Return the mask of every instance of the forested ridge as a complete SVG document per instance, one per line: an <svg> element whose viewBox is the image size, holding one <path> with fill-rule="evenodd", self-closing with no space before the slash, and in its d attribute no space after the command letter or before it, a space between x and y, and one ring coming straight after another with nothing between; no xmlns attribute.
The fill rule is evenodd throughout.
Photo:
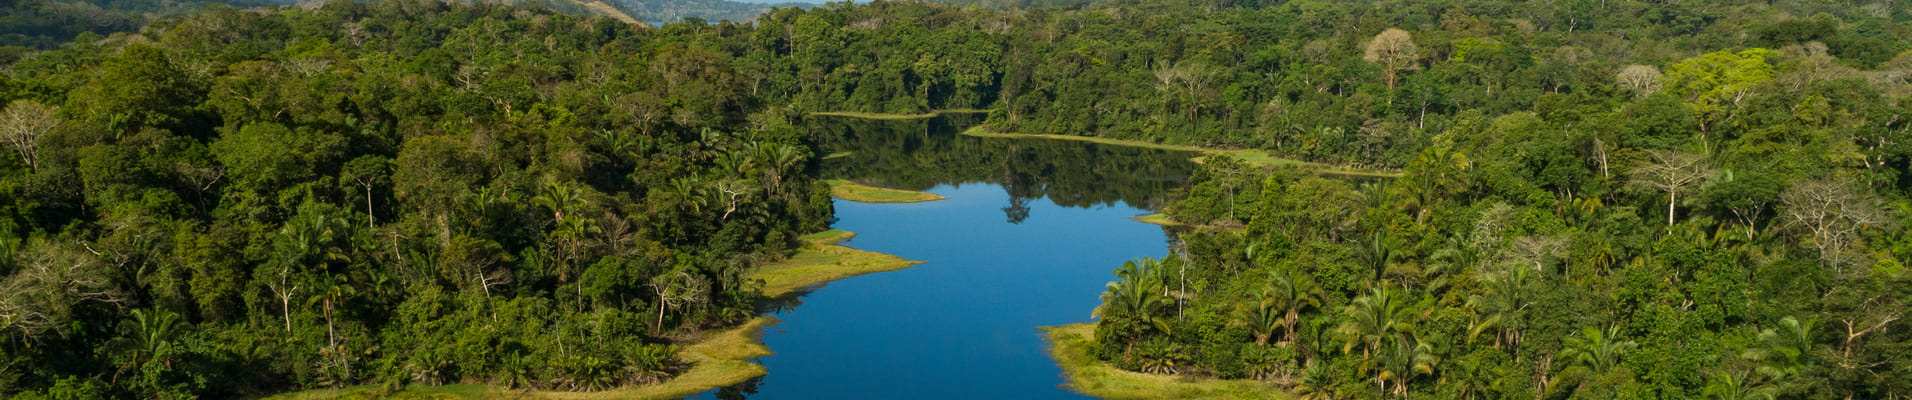
<svg viewBox="0 0 1912 400"><path fill-rule="evenodd" d="M743 270L787 255L798 235L825 229L832 218L828 187L804 174L811 152L787 113L766 107L736 82L723 54L695 44L698 27L644 31L614 20L559 15L540 9L400 0L257 12L227 8L154 22L137 33L77 43L12 62L0 78L6 151L0 163L0 398L226 398L338 385L478 383L557 390L593 390L658 381L681 369L667 337L753 317L757 291Z"/></svg>
<svg viewBox="0 0 1912 400"><path fill-rule="evenodd" d="M799 235L828 228L829 188L815 179L817 138L800 128L806 111L920 112L948 108L989 108L986 129L1258 149L1309 161L1399 170L1402 178L1358 183L1210 158L1168 212L1178 221L1212 226L1183 235L1176 255L1121 268L1099 310L1098 356L1124 369L1257 380L1315 398L1441 397L1888 398L1910 391L1904 236L1912 83L1912 14L1894 2L1780 1L1110 1L1031 10L902 1L776 9L750 23L680 23L651 28L524 7L402 0L240 10L222 7L108 29L50 26L0 56L0 306L0 395L24 398L224 398L339 385L471 383L586 391L658 381L681 369L668 339L752 316L756 293L744 270L786 256Z"/></svg>
<svg viewBox="0 0 1912 400"><path fill-rule="evenodd" d="M1401 168L1400 178L1355 183L1302 170L1265 171L1228 158L1210 157L1168 213L1177 221L1209 226L1181 235L1180 249L1165 259L1139 259L1119 267L1098 308L1095 355L1121 368L1156 373L1262 380L1306 398L1695 398L1728 399L1901 398L1912 389L1912 330L1904 326L1912 280L1907 268L1907 115L1904 13L1885 3L1813 11L1820 3L1646 5L1611 1L1603 13L1563 13L1559 19L1473 3L1374 25L1324 43L1332 63L1308 63L1269 74L1274 90L1243 90L1241 96L1273 96L1263 106L1234 109L1196 97L1161 97L1158 106L1186 105L1185 116L1154 112L1156 120L1185 127L1155 132L1219 132L1192 139L1276 147L1278 153ZM1232 90L1257 79L1187 80L1228 62L1159 62L1158 76ZM1269 55L1306 55L1321 41L1267 50ZM998 122L1016 128L1018 116L1000 112ZM1573 2L1552 2L1560 10L1577 10Z"/></svg>

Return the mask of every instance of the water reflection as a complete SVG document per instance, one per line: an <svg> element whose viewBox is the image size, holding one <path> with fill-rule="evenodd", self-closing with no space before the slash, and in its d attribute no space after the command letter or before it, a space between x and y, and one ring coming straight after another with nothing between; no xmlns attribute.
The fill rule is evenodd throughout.
<svg viewBox="0 0 1912 400"><path fill-rule="evenodd" d="M822 154L840 154L821 163L821 174L828 178L852 180L876 186L918 191L944 184L990 183L1002 186L1011 198L1002 209L1008 222L1017 224L1029 217L1028 201L1045 198L1059 206L1083 208L1124 203L1140 208L1160 209L1169 191L1180 187L1196 166L1187 161L1191 153L1058 140L981 138L959 134L982 121L981 114L957 114L943 117L911 120L876 120L836 117L812 118L806 123L820 143Z"/></svg>
<svg viewBox="0 0 1912 400"><path fill-rule="evenodd" d="M973 116L906 121L877 121L831 118L809 121L826 154L839 154L814 166L822 176L948 196L947 200L909 204L866 204L837 201L838 228L859 233L847 245L929 263L905 270L861 276L762 304L783 322L765 332L764 341L776 355L756 360L770 370L768 376L694 396L700 399L973 399L977 398L1076 399L1083 397L1059 388L1062 373L1048 355L1035 327L1086 322L1115 266L1130 258L1166 255L1170 241L1163 228L1128 219L1158 209L1169 191L1178 188L1194 167L1182 153L1062 141L975 138L957 133L980 120Z"/></svg>

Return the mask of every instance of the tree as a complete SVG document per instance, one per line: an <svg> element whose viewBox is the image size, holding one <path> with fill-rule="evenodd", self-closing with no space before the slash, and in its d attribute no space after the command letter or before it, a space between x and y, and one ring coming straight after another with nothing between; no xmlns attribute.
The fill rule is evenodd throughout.
<svg viewBox="0 0 1912 400"><path fill-rule="evenodd" d="M1771 387L1752 385L1745 371L1735 373L1731 372L1718 372L1708 379L1706 384L1702 389L1702 394L1711 400L1771 400L1776 397Z"/></svg>
<svg viewBox="0 0 1912 400"><path fill-rule="evenodd" d="M365 193L366 209L366 219L368 229L375 225L373 197L373 192L375 185L388 180L391 172L392 161L388 158L380 156L363 156L346 163L343 169L341 178L348 180L362 187Z"/></svg>
<svg viewBox="0 0 1912 400"><path fill-rule="evenodd" d="M1702 155L1667 151L1648 151L1651 159L1635 167L1632 171L1632 185L1666 193L1668 198L1667 213L1667 225L1672 226L1675 221L1675 208L1679 194L1693 189L1694 185L1711 177L1715 172Z"/></svg>
<svg viewBox="0 0 1912 400"><path fill-rule="evenodd" d="M4 111L0 111L0 145L5 145L18 153L31 169L38 170L39 139L59 125L60 121L57 115L59 109L28 100L16 100L7 105Z"/></svg>
<svg viewBox="0 0 1912 400"><path fill-rule="evenodd" d="M666 311L673 308L679 308L692 304L700 304L709 300L709 283L701 275L693 274L687 269L682 266L651 279L651 285L658 300L658 315L654 329L661 331Z"/></svg>
<svg viewBox="0 0 1912 400"><path fill-rule="evenodd" d="M1867 190L1847 181L1838 179L1816 179L1798 182L1779 195L1785 214L1791 225L1805 230L1811 240L1806 244L1818 250L1821 263L1843 274L1844 267L1865 255L1851 248L1863 240L1862 231L1875 228L1884 229L1892 222L1890 215L1878 199Z"/></svg>
<svg viewBox="0 0 1912 400"><path fill-rule="evenodd" d="M1730 119L1733 112L1754 88L1772 79L1774 75L1774 67L1765 60L1772 52L1758 47L1736 53L1721 51L1682 61L1670 67L1666 73L1664 86L1668 92L1687 101L1701 115L1700 128L1703 133L1708 131L1719 122Z"/></svg>
<svg viewBox="0 0 1912 400"><path fill-rule="evenodd" d="M1146 259L1126 261L1115 273L1117 280L1107 284L1107 289L1101 296L1102 303L1092 311L1091 317L1101 319L1112 331L1122 335L1126 342L1125 356L1132 351L1136 342L1150 329L1166 332L1169 328L1168 321L1162 314L1168 307L1165 284L1159 279L1156 260Z"/></svg>
<svg viewBox="0 0 1912 400"><path fill-rule="evenodd" d="M1624 67L1616 76L1616 82L1622 87L1632 91L1639 97L1647 97L1661 90L1661 80L1663 76L1657 67L1635 64Z"/></svg>
<svg viewBox="0 0 1912 400"><path fill-rule="evenodd" d="M1469 328L1470 340L1489 330L1495 331L1494 347L1498 349L1504 345L1517 348L1526 322L1526 314L1533 301L1529 286L1532 270L1524 268L1507 268L1505 271L1487 276L1482 281L1483 289L1481 293L1469 297L1466 306L1476 314L1475 320Z"/></svg>
<svg viewBox="0 0 1912 400"><path fill-rule="evenodd" d="M1364 359L1390 341L1400 339L1396 336L1408 330L1410 321L1409 308L1402 293L1397 290L1388 289L1378 284L1367 294L1356 298L1343 309L1348 318L1337 330L1351 339L1343 347L1343 352L1350 352L1357 346L1363 349L1362 355Z"/></svg>
<svg viewBox="0 0 1912 400"><path fill-rule="evenodd" d="M116 340L132 348L133 356L118 368L123 372L129 370L138 370L140 385L150 390L155 389L162 390L161 373L172 368L173 357L177 351L175 345L175 338L179 330L179 315L162 309L132 310L132 319L121 323L120 327L122 338Z"/></svg>
<svg viewBox="0 0 1912 400"><path fill-rule="evenodd" d="M1603 332L1595 328L1585 328L1579 334L1565 337L1559 359L1566 361L1570 367L1559 375L1563 377L1582 377L1583 380L1606 375L1619 365L1623 354L1637 347L1638 343L1624 339L1618 326L1614 326Z"/></svg>
<svg viewBox="0 0 1912 400"><path fill-rule="evenodd" d="M0 331L10 331L31 342L43 341L49 331L65 336L80 307L95 303L118 305L128 301L128 297L113 284L108 266L97 257L71 244L35 239L17 255L22 261L17 270L0 282Z"/></svg>
<svg viewBox="0 0 1912 400"><path fill-rule="evenodd" d="M1269 289L1264 289L1259 296L1251 298L1247 301L1238 302L1235 306L1234 314L1229 326L1248 329L1253 336L1257 346L1265 346L1274 333L1285 325L1285 321Z"/></svg>
<svg viewBox="0 0 1912 400"><path fill-rule="evenodd" d="M1321 306L1321 299L1325 293L1309 274L1278 271L1271 274L1270 280L1266 289L1275 301L1273 305L1282 311L1283 316L1282 327L1286 332L1284 339L1290 341L1298 340L1295 329L1301 312Z"/></svg>
<svg viewBox="0 0 1912 400"><path fill-rule="evenodd" d="M1770 328L1761 330L1756 337L1757 345L1741 353L1741 357L1757 363L1756 370L1776 382L1800 374L1813 364L1811 353L1813 344L1811 333L1814 327L1814 321L1801 321L1794 317L1788 316L1782 318L1777 329ZM1738 377L1742 382L1745 377Z"/></svg>
<svg viewBox="0 0 1912 400"><path fill-rule="evenodd" d="M1391 28L1383 31L1368 42L1363 58L1366 61L1378 63L1382 65L1385 82L1390 90L1396 87L1399 71L1419 69L1416 61L1419 56L1419 49L1409 32L1399 29Z"/></svg>

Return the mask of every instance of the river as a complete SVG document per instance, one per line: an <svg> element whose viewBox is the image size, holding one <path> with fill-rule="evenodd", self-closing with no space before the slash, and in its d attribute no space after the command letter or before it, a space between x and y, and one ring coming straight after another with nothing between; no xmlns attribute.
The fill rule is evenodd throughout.
<svg viewBox="0 0 1912 400"><path fill-rule="evenodd" d="M1063 141L973 138L955 132L975 122L974 116L905 121L873 121L833 118L813 122L828 152L844 154L823 162L821 175L938 194L948 200L909 204L868 204L836 201L837 228L858 233L848 246L928 262L906 270L860 276L827 284L772 312L783 323L767 328L763 341L777 354L757 360L768 368L768 376L694 397L702 399L1025 399L1084 398L1064 389L1062 371L1048 355L1038 327L1087 321L1114 269L1129 258L1165 256L1170 238L1163 228L1130 220L1151 211L1193 168L1186 154Z"/></svg>

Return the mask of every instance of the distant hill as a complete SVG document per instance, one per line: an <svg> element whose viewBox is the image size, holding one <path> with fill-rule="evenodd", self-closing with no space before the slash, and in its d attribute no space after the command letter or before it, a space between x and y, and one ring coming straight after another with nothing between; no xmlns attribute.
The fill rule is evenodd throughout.
<svg viewBox="0 0 1912 400"><path fill-rule="evenodd" d="M0 47L39 49L51 48L85 34L104 36L119 32L135 32L155 17L192 11L216 4L226 4L238 7L247 7L274 4L270 1L258 0L10 0L0 2ZM0 60L6 59L6 55L0 55ZM17 51L0 51L9 54Z"/></svg>
<svg viewBox="0 0 1912 400"><path fill-rule="evenodd" d="M48 49L86 34L105 36L120 32L135 32L152 20L165 16L191 12L212 6L223 5L244 8L302 3L295 0L0 0L0 62L21 54L22 49ZM643 2L648 0L474 0L510 4L538 4L562 13L585 15L603 15L630 23L638 23L635 13L621 7L619 1ZM309 4L326 0L312 0ZM766 11L769 6L759 6Z"/></svg>
<svg viewBox="0 0 1912 400"><path fill-rule="evenodd" d="M495 2L507 4L513 4L536 3L561 13L583 15L601 15L634 24L640 22L632 10L622 7L614 0L475 0L483 2Z"/></svg>
<svg viewBox="0 0 1912 400"><path fill-rule="evenodd" d="M639 19L652 24L662 24L680 21L689 18L699 18L709 22L716 22L726 20L741 22L750 21L776 7L813 7L821 4L815 3L783 2L779 3L745 2L722 0L620 0L625 8L637 14Z"/></svg>

